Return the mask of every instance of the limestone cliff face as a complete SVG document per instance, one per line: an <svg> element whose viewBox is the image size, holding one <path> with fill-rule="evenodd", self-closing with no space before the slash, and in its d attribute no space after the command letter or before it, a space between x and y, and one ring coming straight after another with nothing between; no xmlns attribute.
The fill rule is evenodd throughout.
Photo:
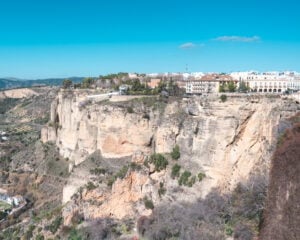
<svg viewBox="0 0 300 240"><path fill-rule="evenodd" d="M51 121L54 126L42 129L42 141L55 141L60 150L61 155L73 161L76 165L83 161L89 155L95 151L100 150L103 157L110 158L118 158L132 155L132 153L138 150L149 152L152 138L154 131L154 121L146 119L140 114L128 113L126 109L111 105L91 104L78 95L66 96L65 93L60 93L51 108Z"/></svg>
<svg viewBox="0 0 300 240"><path fill-rule="evenodd" d="M166 153L171 152L176 143L180 146L181 153L180 164L183 168L195 174L201 171L207 175L203 184L196 185L197 191L192 190L190 194L182 194L175 197L179 200L192 201L199 197L203 197L209 193L212 188L218 188L225 192L233 189L237 183L247 181L251 174L257 172L268 174L270 158L278 132L278 123L281 118L290 114L294 109L289 109L289 103L279 98L256 97L230 98L224 103L217 98L199 98L169 102L163 111L153 107L132 103L133 113L127 109L123 103L90 103L78 94L74 93L68 96L64 92L59 94L52 106L51 113L52 127L45 127L42 132L42 141L54 140L63 156L70 159L76 165L84 161L86 157L98 149L104 158L120 158L126 156L130 156L139 151L147 155L154 151L160 153ZM68 193L63 202L68 201L70 197L77 189L72 188L72 192ZM176 184L168 177L166 182L170 188Z"/></svg>

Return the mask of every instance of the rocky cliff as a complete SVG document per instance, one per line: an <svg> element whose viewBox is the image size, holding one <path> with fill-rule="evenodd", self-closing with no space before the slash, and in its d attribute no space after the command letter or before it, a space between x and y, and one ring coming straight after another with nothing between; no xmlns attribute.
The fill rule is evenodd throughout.
<svg viewBox="0 0 300 240"><path fill-rule="evenodd" d="M277 139L281 131L279 121L297 112L297 105L290 100L284 100L278 97L253 96L245 97L231 97L225 102L220 101L217 96L207 98L197 97L186 99L171 99L167 104L152 97L131 100L126 102L90 101L77 92L61 92L53 103L51 109L51 123L42 130L42 141L54 141L59 148L62 156L69 159L71 165L77 166L73 169L73 178L65 188L64 195L64 202L68 202L73 194L77 192L79 188L90 181L96 183L92 191L87 190L74 197L66 206L64 212L65 223L69 224L75 213L81 213L85 219L95 219L107 217L122 219L129 217L136 219L142 215L148 215L152 212L144 206L143 199L150 198L155 206L175 202L193 203L207 196L217 189L220 194L227 194L233 191L239 184L249 182L252 177L257 175L264 176L267 180L270 164L270 158L275 147ZM82 171L81 165L88 157L95 152L99 153L101 159L109 163L115 161L124 161L123 165L129 162L138 162L136 155L141 155L140 164L153 152L165 154L169 161L168 167L163 172L156 172L144 166L138 171L130 169L124 176L113 183L112 190L103 186L102 179L99 186L89 171ZM203 181L196 182L191 188L178 186L178 181L170 176L175 162L166 154L171 152L175 145L180 145L180 158L176 163L181 166L181 171L188 171L194 176L201 172L206 176ZM165 189L164 198L159 195L160 189Z"/></svg>
<svg viewBox="0 0 300 240"><path fill-rule="evenodd" d="M300 195L300 191L299 187L300 177L299 173L300 167L300 114L290 119L292 127L286 131L280 138L278 145L272 160L270 175L270 183L268 189L268 196L266 205L266 209L264 213L264 220L262 230L260 235L260 239L268 240L291 239L295 240L300 238L300 230L298 226L300 219L300 207L299 203Z"/></svg>

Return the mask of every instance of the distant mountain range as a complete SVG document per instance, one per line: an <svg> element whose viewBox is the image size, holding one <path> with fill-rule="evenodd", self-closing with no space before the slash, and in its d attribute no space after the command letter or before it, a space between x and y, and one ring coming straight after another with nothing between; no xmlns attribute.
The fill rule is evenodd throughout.
<svg viewBox="0 0 300 240"><path fill-rule="evenodd" d="M21 88L24 87L30 87L43 85L48 86L56 86L61 85L64 79L66 79L67 78L54 78L44 79L30 80L26 80L11 78L0 78L0 90L3 89ZM82 80L85 78L83 77L72 77L68 78L69 79L73 81L73 83L77 83L82 82Z"/></svg>

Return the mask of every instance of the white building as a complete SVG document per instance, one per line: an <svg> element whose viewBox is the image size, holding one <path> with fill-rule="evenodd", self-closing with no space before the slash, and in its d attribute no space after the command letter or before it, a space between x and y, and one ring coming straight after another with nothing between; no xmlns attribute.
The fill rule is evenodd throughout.
<svg viewBox="0 0 300 240"><path fill-rule="evenodd" d="M237 85L238 81L234 80L231 76L224 74L211 73L209 74L203 75L200 79L192 80L187 80L186 83L186 93L191 94L213 93L215 93L219 92L219 88L220 84L226 84L230 82L234 82L235 85Z"/></svg>
<svg viewBox="0 0 300 240"><path fill-rule="evenodd" d="M237 72L231 73L232 78L240 82L243 81L249 86L251 91L255 92L274 93L281 93L287 91L288 89L296 91L300 90L300 77L296 76L294 72L270 72L260 73L254 71L250 72Z"/></svg>
<svg viewBox="0 0 300 240"><path fill-rule="evenodd" d="M218 92L219 84L220 83L216 80L187 80L186 83L186 93L191 94L195 94L210 93L214 93Z"/></svg>

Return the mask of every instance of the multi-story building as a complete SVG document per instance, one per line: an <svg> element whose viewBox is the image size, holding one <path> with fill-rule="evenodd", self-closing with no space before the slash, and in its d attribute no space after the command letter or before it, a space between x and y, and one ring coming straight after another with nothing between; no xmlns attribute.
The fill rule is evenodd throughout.
<svg viewBox="0 0 300 240"><path fill-rule="evenodd" d="M295 75L295 73L291 72L268 72L264 73L250 72L237 72L230 75L236 80L240 82L243 81L249 86L250 90L254 92L275 93L282 93L288 90L296 91L300 90L300 76Z"/></svg>
<svg viewBox="0 0 300 240"><path fill-rule="evenodd" d="M219 86L220 84L229 82L233 80L231 76L222 74L207 74L198 79L192 80L187 80L186 83L186 93L190 94L194 94L213 93L217 93L219 90Z"/></svg>
<svg viewBox="0 0 300 240"><path fill-rule="evenodd" d="M196 94L209 93L213 93L218 91L218 81L216 80L202 80L198 79L200 80L187 80L186 83L186 93L191 94Z"/></svg>
<svg viewBox="0 0 300 240"><path fill-rule="evenodd" d="M270 72L260 73L253 71L248 72L234 72L229 75L223 74L208 74L197 77L191 76L181 83L185 83L186 93L190 94L194 94L213 93L218 92L221 85L226 86L229 82L233 82L237 89L243 81L250 91L254 92L267 93L283 93L287 91L300 91L300 74L295 72Z"/></svg>

